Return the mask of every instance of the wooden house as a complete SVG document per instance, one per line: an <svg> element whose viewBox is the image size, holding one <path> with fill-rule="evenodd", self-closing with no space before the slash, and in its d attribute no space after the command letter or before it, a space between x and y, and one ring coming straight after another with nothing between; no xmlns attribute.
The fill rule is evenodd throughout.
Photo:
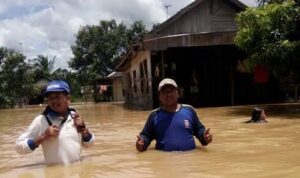
<svg viewBox="0 0 300 178"><path fill-rule="evenodd" d="M113 93L112 96L112 100L115 101L124 101L125 99L124 95L123 82L123 72L113 72L106 77L109 78L112 80Z"/></svg>
<svg viewBox="0 0 300 178"><path fill-rule="evenodd" d="M125 97L125 106L132 108L139 109L151 109L153 106L152 84L151 64L150 51L143 49L142 44L138 44L131 47L116 68L117 71L123 71L123 89Z"/></svg>
<svg viewBox="0 0 300 178"><path fill-rule="evenodd" d="M236 69L246 56L234 46L234 38L236 34L237 28L235 21L235 17L237 13L244 10L247 7L238 0L196 0L178 12L149 33L144 39L142 45L139 45L130 50L115 70L125 72L124 83L126 105L145 109L159 106L157 88L158 84L163 78L167 77L175 79L179 85L179 89L181 102L191 104L194 106L206 106L227 105L244 104L261 102L265 102L269 99L276 99L273 97L276 90L269 80L257 85L253 82L253 73L249 73Z"/></svg>

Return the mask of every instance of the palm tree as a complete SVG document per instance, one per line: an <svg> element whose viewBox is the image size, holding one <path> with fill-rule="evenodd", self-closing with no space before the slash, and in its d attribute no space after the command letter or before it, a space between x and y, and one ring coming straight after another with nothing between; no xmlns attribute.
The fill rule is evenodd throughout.
<svg viewBox="0 0 300 178"><path fill-rule="evenodd" d="M54 56L50 61L48 57L49 56L38 55L37 58L34 59L35 74L35 79L48 78L52 78L52 72L54 68L55 59L56 57Z"/></svg>

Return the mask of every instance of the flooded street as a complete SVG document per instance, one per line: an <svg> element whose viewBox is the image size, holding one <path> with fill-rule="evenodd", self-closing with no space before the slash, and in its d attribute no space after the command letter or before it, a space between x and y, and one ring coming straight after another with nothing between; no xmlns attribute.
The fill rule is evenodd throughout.
<svg viewBox="0 0 300 178"><path fill-rule="evenodd" d="M85 120L87 125L97 138L94 147L88 149L83 148L82 154L83 158L82 162L64 166L45 166L41 146L33 153L25 155L18 155L14 147L16 138L25 130L35 116L43 111L44 107L40 107L5 110L1 110L0 115L0 177L19 178L75 178L114 177L131 178L140 177L179 178L183 177L222 178L236 177L240 178L265 177L279 178L284 177L299 177L300 169L300 139L300 105L293 104L287 105L270 105L265 107L269 123L261 124L246 124L242 122L249 120L253 106L218 107L204 108L198 108L197 113L206 127L210 128L213 135L213 141L208 147L202 147L197 139L197 149L185 152L162 152L154 149L155 140L150 146L146 152L140 153L136 151L135 146L136 136L142 129L150 111L136 111L124 109L122 104L104 103L106 104L83 104L73 105Z"/></svg>

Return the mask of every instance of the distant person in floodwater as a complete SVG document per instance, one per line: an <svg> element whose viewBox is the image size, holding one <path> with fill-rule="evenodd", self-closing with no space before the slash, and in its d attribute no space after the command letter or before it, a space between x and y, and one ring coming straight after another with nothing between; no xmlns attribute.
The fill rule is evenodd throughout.
<svg viewBox="0 0 300 178"><path fill-rule="evenodd" d="M250 120L249 120L244 123L262 123L269 122L266 119L266 115L264 109L263 109L256 107L255 107L252 112L252 116Z"/></svg>
<svg viewBox="0 0 300 178"><path fill-rule="evenodd" d="M16 139L16 151L20 154L27 154L33 152L40 145L42 145L45 161L47 165L58 164L68 164L74 162L80 161L81 146L88 147L94 144L94 136L86 126L82 117L73 109L69 108L70 98L70 90L68 84L60 80L55 80L48 83L46 90L44 94L48 101L48 105L42 114L37 116L23 134Z"/></svg>

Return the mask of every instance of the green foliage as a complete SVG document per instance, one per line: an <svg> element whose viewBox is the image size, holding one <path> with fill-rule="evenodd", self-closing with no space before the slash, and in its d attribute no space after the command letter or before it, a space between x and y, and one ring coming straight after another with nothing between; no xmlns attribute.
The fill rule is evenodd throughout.
<svg viewBox="0 0 300 178"><path fill-rule="evenodd" d="M35 80L38 80L42 78L46 78L48 79L52 78L52 73L54 66L55 61L55 57L54 57L51 59L48 58L48 56L38 55L37 58L33 59L34 63L34 69L35 77L34 75Z"/></svg>
<svg viewBox="0 0 300 178"><path fill-rule="evenodd" d="M144 36L147 32L146 28L142 21L135 21L130 27L127 31L128 43L130 43L130 45L131 45L141 42Z"/></svg>
<svg viewBox="0 0 300 178"><path fill-rule="evenodd" d="M78 74L69 72L66 76L66 79L65 80L69 82L72 95L72 101L77 98L81 98L81 94L80 92L82 84L81 84L79 79L78 81Z"/></svg>
<svg viewBox="0 0 300 178"><path fill-rule="evenodd" d="M56 70L52 72L51 77L52 79L57 80L66 80L66 79L70 72L66 69L63 69L60 68L56 69Z"/></svg>
<svg viewBox="0 0 300 178"><path fill-rule="evenodd" d="M257 64L262 64L268 66L277 76L287 72L287 70L298 70L300 59L299 53L300 47L300 42L297 36L299 36L299 29L297 23L299 26L300 12L299 7L295 6L294 3L285 3L281 4L269 4L256 8L249 8L237 16L238 31L235 40L235 44L249 55L249 57L246 61L247 66L252 69Z"/></svg>
<svg viewBox="0 0 300 178"><path fill-rule="evenodd" d="M71 46L74 56L69 63L70 67L78 72L79 78L83 85L92 83L95 79L100 77L104 77L111 73L115 65L120 57L128 48L132 43L135 43L142 39L143 36L146 32L145 27L141 21L137 21L133 23L129 29L122 23L117 24L115 20L106 21L102 20L99 25L89 25L82 27L79 31L76 36L76 40L75 45Z"/></svg>
<svg viewBox="0 0 300 178"><path fill-rule="evenodd" d="M18 105L22 104L24 98L28 98L32 95L34 91L33 85L33 74L31 70L32 67L25 62L26 57L22 54L13 50L8 49L4 48L0 48L1 59L0 68L0 78L1 82L0 87L0 108L14 107L17 103Z"/></svg>
<svg viewBox="0 0 300 178"><path fill-rule="evenodd" d="M73 99L77 100L81 98L80 87L85 85L89 85L94 82L97 78L107 76L112 70L120 58L127 50L129 46L141 41L143 37L147 32L144 25L141 21L135 21L128 29L123 23L117 24L115 20L108 21L100 21L99 25L88 25L83 27L78 31L75 45L71 46L74 56L69 63L69 65L73 70L72 72L65 69L57 69L53 71L55 61L55 57L50 60L47 56L39 55L30 63L23 54L14 50L5 48L4 47L0 48L0 108L11 108L21 104L26 97L27 101L32 98L32 102L41 102L41 88L45 81L55 79L59 79L67 81L70 85Z"/></svg>

